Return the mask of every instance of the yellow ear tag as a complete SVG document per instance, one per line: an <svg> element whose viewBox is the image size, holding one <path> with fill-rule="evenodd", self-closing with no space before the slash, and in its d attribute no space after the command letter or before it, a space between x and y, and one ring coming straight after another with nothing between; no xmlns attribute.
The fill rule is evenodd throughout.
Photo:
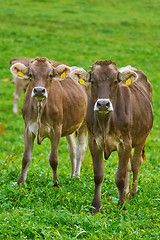
<svg viewBox="0 0 160 240"><path fill-rule="evenodd" d="M20 71L18 71L18 76L23 77L24 77L24 74Z"/></svg>
<svg viewBox="0 0 160 240"><path fill-rule="evenodd" d="M126 85L131 85L132 82L130 78L126 81Z"/></svg>
<svg viewBox="0 0 160 240"><path fill-rule="evenodd" d="M66 77L66 75L65 70L61 75L61 79L67 78Z"/></svg>
<svg viewBox="0 0 160 240"><path fill-rule="evenodd" d="M79 82L80 84L85 85L85 81L81 78L80 77Z"/></svg>

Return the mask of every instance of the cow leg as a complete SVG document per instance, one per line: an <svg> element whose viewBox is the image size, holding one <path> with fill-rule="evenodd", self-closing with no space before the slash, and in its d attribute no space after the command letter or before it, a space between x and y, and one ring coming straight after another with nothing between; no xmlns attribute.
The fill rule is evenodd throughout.
<svg viewBox="0 0 160 240"><path fill-rule="evenodd" d="M19 96L21 95L17 95L16 92L14 92L13 97L14 100L12 101L14 101L13 106L13 112L14 114L18 114L18 106Z"/></svg>
<svg viewBox="0 0 160 240"><path fill-rule="evenodd" d="M28 128L25 128L24 131L24 150L22 162L22 168L20 176L17 182L18 185L23 182L25 182L27 175L27 171L29 166L32 159L32 153L33 147L35 136L31 133L29 132Z"/></svg>
<svg viewBox="0 0 160 240"><path fill-rule="evenodd" d="M115 177L115 182L118 189L118 195L119 201L118 205L122 206L124 202L125 192L125 191L129 190L126 188L128 188L129 182L128 183L129 174L127 173L127 169L129 169L129 162L131 155L131 149L132 149L131 145L127 145L125 146L123 145L118 153L119 155L119 159L118 168ZM125 210L125 207L124 208Z"/></svg>
<svg viewBox="0 0 160 240"><path fill-rule="evenodd" d="M77 135L77 139L76 156L76 167L75 176L78 177L80 176L81 165L84 158L85 153L87 145L87 136L86 138L87 133L87 129L86 125L82 125L80 129L78 130Z"/></svg>
<svg viewBox="0 0 160 240"><path fill-rule="evenodd" d="M133 180L131 194L133 196L135 195L138 189L138 184L137 186L138 180L138 174L141 166L142 160L142 153L144 145L144 144L141 146L137 147L134 149L134 153L132 161L132 166L133 176Z"/></svg>
<svg viewBox="0 0 160 240"><path fill-rule="evenodd" d="M101 208L101 188L104 177L104 173L103 158L103 154L102 150L99 149L94 139L89 136L88 139L89 146L92 157L94 170L94 174L95 190L94 197L92 202L92 206L95 208L91 211L95 214L99 212Z"/></svg>
<svg viewBox="0 0 160 240"><path fill-rule="evenodd" d="M74 177L75 176L76 162L76 143L75 139L74 134L70 134L72 135L66 136L67 143L68 143L67 145L70 157L71 163L71 177Z"/></svg>
<svg viewBox="0 0 160 240"><path fill-rule="evenodd" d="M130 181L131 167L131 160L130 158L128 162L126 174L125 181L124 193L127 195L128 194L127 198L129 198L130 185Z"/></svg>
<svg viewBox="0 0 160 240"><path fill-rule="evenodd" d="M56 132L55 130L56 134L55 133L51 140L51 149L49 157L49 162L52 169L53 179L54 183L55 182L54 186L56 187L60 186L60 184L57 174L58 158L58 148L60 140L61 135L60 131Z"/></svg>
<svg viewBox="0 0 160 240"><path fill-rule="evenodd" d="M16 86L15 89L13 96L14 100L13 107L13 113L18 114L18 104L19 98L24 88L28 83L28 81L26 80L21 79L17 77L16 79L13 79L13 83L14 81Z"/></svg>

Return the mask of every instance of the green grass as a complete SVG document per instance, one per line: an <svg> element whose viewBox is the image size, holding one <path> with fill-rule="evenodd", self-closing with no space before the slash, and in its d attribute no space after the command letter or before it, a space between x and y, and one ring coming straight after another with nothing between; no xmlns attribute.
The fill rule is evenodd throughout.
<svg viewBox="0 0 160 240"><path fill-rule="evenodd" d="M25 0L21 1L15 0L0 1L0 79L11 78L9 70L9 59L13 57L33 57L40 56L74 65L81 66L88 70L90 65L99 60L112 59L120 67L130 64L145 72L153 87L154 126L146 142L146 150L147 162L143 162L139 178L139 189L135 197L126 203L127 211L117 209L118 194L114 179L117 166L117 154L112 154L108 161L104 161L105 171L105 177L102 188L102 211L94 216L89 212L94 192L92 161L88 148L82 165L81 178L74 180L70 178L70 172L71 166L65 138L60 139L58 174L61 184L61 188L53 188L51 168L48 163L48 157L51 143L46 139L40 146L35 143L32 162L29 169L26 184L18 187L15 183L19 177L23 152L23 128L24 124L20 110L24 99L24 93L19 103L19 115L15 116L12 112L14 84L8 82L0 81L0 202L0 239L8 240L17 239L91 239L95 240L122 239L160 239L160 224L159 220L160 202L159 190L160 186L159 178L160 156L160 130L159 126L160 120L160 82L159 60L160 52L159 44L160 34L160 21L159 12L160 4L158 0L113 1L109 0L62 0L56 1L42 0Z"/></svg>

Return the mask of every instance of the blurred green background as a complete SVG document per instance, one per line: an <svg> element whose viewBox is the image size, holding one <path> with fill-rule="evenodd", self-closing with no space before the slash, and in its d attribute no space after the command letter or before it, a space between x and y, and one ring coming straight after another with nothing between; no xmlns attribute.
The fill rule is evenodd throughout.
<svg viewBox="0 0 160 240"><path fill-rule="evenodd" d="M61 0L57 1L41 0L25 0L21 1L15 0L0 0L0 123L0 185L1 190L0 201L1 205L0 226L0 239L117 239L159 239L159 212L160 208L159 201L160 131L159 125L160 121L160 103L159 99L160 93L160 73L159 69L160 63L160 0L134 0L130 1L92 0ZM24 97L23 92L19 104L19 115L12 114L14 84L4 80L12 77L9 68L9 60L13 57L45 57L72 65L80 66L87 70L95 61L110 59L116 62L119 67L131 65L145 72L153 87L154 126L146 142L146 151L147 161L142 164L139 180L139 190L136 196L127 203L127 211L124 212L116 208L118 197L114 179L117 166L117 154L112 154L108 161L104 161L105 169L105 177L102 189L102 210L97 216L91 216L90 209L94 191L93 171L91 158L88 148L82 166L81 180L70 179L70 162L65 138L62 138L59 150L59 161L58 172L62 188L54 190L51 182L52 176L50 167L47 161L50 147L50 143L47 139L39 146L35 143L33 154L33 161L29 169L26 185L18 187L14 184L17 180L20 172L23 150L23 128L24 124L21 113L21 109Z"/></svg>

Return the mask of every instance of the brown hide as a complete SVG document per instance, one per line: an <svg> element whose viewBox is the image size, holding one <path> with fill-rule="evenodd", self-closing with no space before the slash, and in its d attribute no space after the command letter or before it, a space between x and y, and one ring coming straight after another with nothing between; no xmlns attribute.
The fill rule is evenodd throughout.
<svg viewBox="0 0 160 240"><path fill-rule="evenodd" d="M54 127L55 124L62 126L61 132L61 136L65 136L70 134L74 132L80 126L84 119L84 114L86 111L86 101L87 101L85 93L80 85L69 78L65 78L67 79L57 81L53 79L50 87L48 97L45 101L43 107L43 113L41 118L42 120L42 124L47 125ZM23 116L26 124L27 124L33 120L36 121L37 117L37 100L31 98L32 88L29 86L26 93L22 109Z"/></svg>
<svg viewBox="0 0 160 240"><path fill-rule="evenodd" d="M142 154L144 147L146 138L151 130L153 122L152 97L152 88L144 73L135 69L138 78L132 84L128 86L121 85L120 74L115 63L111 61L99 61L92 65L90 75L91 89L91 93L88 105L87 115L86 119L89 132L89 146L93 160L94 168L95 192L94 198L92 203L95 208L94 213L97 213L101 207L101 185L104 177L103 160L103 151L106 159L110 156L111 152L117 150L119 158L118 169L115 177L115 181L118 189L119 203L122 206L125 200L125 193L130 192L133 196L137 191L137 187L138 173L140 169L142 158ZM133 182L132 189L129 191L129 182L131 169L133 173ZM110 110L105 110L104 104L109 104ZM131 151L134 147L134 154L131 161Z"/></svg>

